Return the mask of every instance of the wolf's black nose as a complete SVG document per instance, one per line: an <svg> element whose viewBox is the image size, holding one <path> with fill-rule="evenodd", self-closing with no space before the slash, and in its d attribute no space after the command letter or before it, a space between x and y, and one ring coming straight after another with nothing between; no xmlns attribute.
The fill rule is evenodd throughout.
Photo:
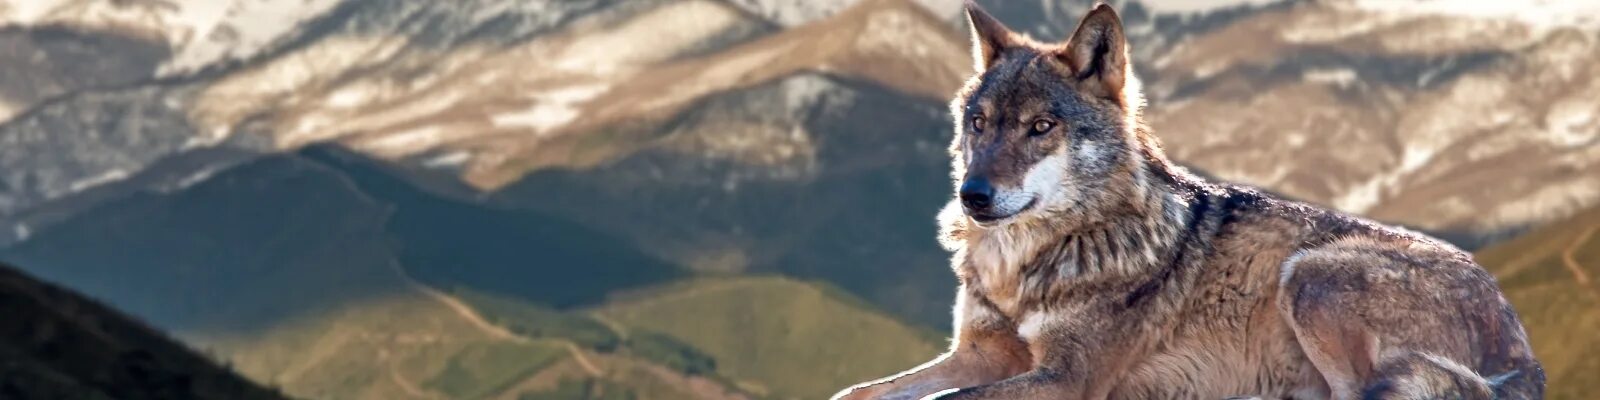
<svg viewBox="0 0 1600 400"><path fill-rule="evenodd" d="M988 208L991 204L994 190L987 179L979 177L967 178L959 190L959 197L965 207L974 210L983 210Z"/></svg>

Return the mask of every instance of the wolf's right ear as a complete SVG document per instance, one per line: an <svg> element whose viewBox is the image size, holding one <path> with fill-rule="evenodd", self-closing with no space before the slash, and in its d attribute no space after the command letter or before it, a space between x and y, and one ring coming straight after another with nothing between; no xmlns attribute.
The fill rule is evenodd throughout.
<svg viewBox="0 0 1600 400"><path fill-rule="evenodd" d="M985 11L972 0L965 1L965 7L971 31L972 49L975 71L981 72L986 70L994 64L1003 50L1014 45L1013 33L999 21Z"/></svg>

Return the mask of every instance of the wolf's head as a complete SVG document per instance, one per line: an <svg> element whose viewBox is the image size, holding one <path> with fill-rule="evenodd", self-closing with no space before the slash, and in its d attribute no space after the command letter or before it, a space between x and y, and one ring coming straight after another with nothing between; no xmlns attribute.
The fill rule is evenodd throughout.
<svg viewBox="0 0 1600 400"><path fill-rule="evenodd" d="M1120 19L1110 6L1099 4L1080 23L1074 34L1063 43L1042 43L1013 32L969 1L966 8L971 25L976 74L955 97L951 105L957 127L952 147L957 193L965 215L980 226L990 227L1049 218L1050 224L1083 225L1135 205L1144 190L1146 170L1140 165L1150 157L1160 157L1157 145L1142 130L1139 114L1143 101L1129 63L1129 52Z"/></svg>

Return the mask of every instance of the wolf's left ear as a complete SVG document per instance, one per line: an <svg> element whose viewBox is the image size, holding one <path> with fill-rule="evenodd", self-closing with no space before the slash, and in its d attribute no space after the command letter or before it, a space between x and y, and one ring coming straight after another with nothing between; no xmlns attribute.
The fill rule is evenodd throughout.
<svg viewBox="0 0 1600 400"><path fill-rule="evenodd" d="M1128 73L1129 64L1128 47L1120 18L1110 5L1100 3L1085 17L1064 47L1058 50L1058 56L1071 68L1074 78L1080 82L1083 89L1096 96L1120 101Z"/></svg>

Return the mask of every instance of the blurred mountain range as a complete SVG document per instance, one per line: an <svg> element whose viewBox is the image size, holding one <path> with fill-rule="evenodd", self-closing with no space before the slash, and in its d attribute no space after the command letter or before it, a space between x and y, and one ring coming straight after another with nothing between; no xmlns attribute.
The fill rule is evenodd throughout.
<svg viewBox="0 0 1600 400"><path fill-rule="evenodd" d="M0 258L28 267L31 273L106 301L194 344L215 349L250 377L313 398L818 398L845 384L914 365L938 352L954 285L931 221L949 193L947 99L971 70L959 2L951 0L579 0L557 1L465 0L0 0L0 224ZM1468 248L1505 246L1504 238L1580 215L1600 202L1600 7L1572 2L1516 6L1352 1L1118 1L1150 101L1148 118L1174 158L1204 174L1438 234ZM1091 1L984 1L1002 21L1044 40L1065 38ZM1571 340L1563 325L1529 323L1541 351ZM1579 275L1556 275L1537 292L1586 297ZM1556 384L1585 366L1551 366Z"/></svg>

